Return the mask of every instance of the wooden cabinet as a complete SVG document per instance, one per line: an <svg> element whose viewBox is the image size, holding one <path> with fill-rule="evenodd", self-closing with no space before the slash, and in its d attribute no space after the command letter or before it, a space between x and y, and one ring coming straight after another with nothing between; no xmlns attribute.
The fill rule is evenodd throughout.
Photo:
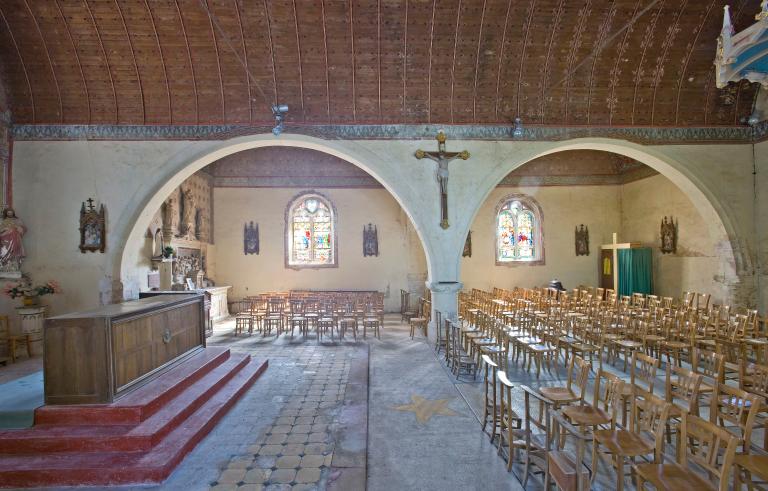
<svg viewBox="0 0 768 491"><path fill-rule="evenodd" d="M46 404L83 404L108 403L134 388L147 382L189 355L205 346L204 295L174 295L148 298L106 306L98 309L46 319L44 334L44 371Z"/></svg>

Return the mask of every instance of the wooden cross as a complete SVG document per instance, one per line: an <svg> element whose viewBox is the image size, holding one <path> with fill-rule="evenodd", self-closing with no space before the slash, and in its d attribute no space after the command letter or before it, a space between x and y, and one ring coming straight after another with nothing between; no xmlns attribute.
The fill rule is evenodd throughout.
<svg viewBox="0 0 768 491"><path fill-rule="evenodd" d="M445 152L446 135L441 129L436 136L438 143L438 152L429 152L419 149L415 153L415 157L420 160L424 158L427 158L437 162L436 176L440 189L441 218L440 225L443 229L449 228L448 215L448 181L449 175L448 164L457 158L464 160L469 159L470 155L468 151L454 152Z"/></svg>
<svg viewBox="0 0 768 491"><path fill-rule="evenodd" d="M93 203L95 201L91 198L90 198L86 200L89 204L89 211L95 210L94 209Z"/></svg>
<svg viewBox="0 0 768 491"><path fill-rule="evenodd" d="M613 290L618 293L618 249L626 249L639 247L642 245L636 242L624 243L617 243L617 233L612 233L612 244L603 244L600 248L614 251L613 252L612 266L613 270Z"/></svg>

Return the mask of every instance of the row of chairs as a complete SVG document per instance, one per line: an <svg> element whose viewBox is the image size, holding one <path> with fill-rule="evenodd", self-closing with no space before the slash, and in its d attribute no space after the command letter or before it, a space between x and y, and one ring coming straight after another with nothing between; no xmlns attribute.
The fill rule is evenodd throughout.
<svg viewBox="0 0 768 491"><path fill-rule="evenodd" d="M379 293L352 296L345 294L327 293L316 297L304 296L285 296L260 295L246 299L235 316L235 335L257 331L264 336L270 336L274 330L277 337L289 333L292 339L296 331L305 338L314 330L319 343L328 334L334 342L334 331L339 340L344 339L345 335L351 333L356 341L360 329L364 338L370 330L376 338L380 338L384 320L383 294Z"/></svg>
<svg viewBox="0 0 768 491"><path fill-rule="evenodd" d="M753 431L766 431L768 416L768 366L749 362L745 357L738 360L737 377L726 378L726 354L705 349L706 343L686 343L676 355L671 352L673 339L640 337L626 331L648 332L647 299L596 300L592 293L565 295L555 291L522 291L500 298L486 292L461 295L460 322L443 321L448 341L436 345L437 351L446 346L446 360L468 373L476 374L479 366L485 367L486 408L483 429L490 423L501 453L506 453L510 469L516 453L524 454L518 459L525 467L524 482L531 469L537 469L564 489L588 489L602 460L607 458L616 470L618 488L623 487L625 468L630 467L639 485L649 482L659 489L668 489L676 482L695 483L705 488L713 477L722 489L727 489L731 473L737 486L744 480L752 487L753 470L768 464L762 455L754 455ZM566 386L534 390L521 385L526 414L514 414L511 382L507 375L510 365L527 352L531 335L539 336L538 342L549 347L556 363L562 356L569 371ZM679 303L672 302L659 322L667 322L668 331L688 330L693 319L711 316L712 309L706 301L691 303L689 294ZM627 382L603 367L603 356L608 361L623 357L631 379ZM664 462L663 440L669 443L675 434L677 463ZM667 357L664 388L654 386L663 355ZM585 400L589 373L597 371L591 404ZM580 464L587 463L585 450L592 445L591 469ZM648 457L647 464L635 464L640 455ZM571 441L570 452L563 454L567 441ZM748 335L759 331L741 328ZM762 451L767 448L765 436Z"/></svg>

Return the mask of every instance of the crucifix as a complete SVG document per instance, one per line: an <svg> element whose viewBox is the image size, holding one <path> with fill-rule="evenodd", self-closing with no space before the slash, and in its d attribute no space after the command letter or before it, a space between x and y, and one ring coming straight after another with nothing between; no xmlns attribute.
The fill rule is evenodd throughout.
<svg viewBox="0 0 768 491"><path fill-rule="evenodd" d="M610 276L612 277L612 286L614 291L618 292L618 273L617 269L618 259L618 249L627 249L641 247L640 243L633 242L627 243L617 243L617 233L612 233L612 243L601 245L601 263L600 267L601 273L601 277L605 279ZM606 264L607 255L607 251L611 251L611 257L610 262ZM602 283L601 286L606 287Z"/></svg>
<svg viewBox="0 0 768 491"><path fill-rule="evenodd" d="M449 163L457 158L467 160L470 156L469 152L465 150L460 152L445 152L446 135L441 129L436 136L438 143L438 152L430 152L419 149L415 152L415 157L420 160L426 158L433 160L437 163L436 176L440 189L441 218L440 225L443 229L449 228L448 215L448 193Z"/></svg>

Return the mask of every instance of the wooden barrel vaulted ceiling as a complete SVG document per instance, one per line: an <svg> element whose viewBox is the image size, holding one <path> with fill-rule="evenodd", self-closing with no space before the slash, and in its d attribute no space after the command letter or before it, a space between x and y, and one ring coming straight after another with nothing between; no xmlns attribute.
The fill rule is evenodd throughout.
<svg viewBox="0 0 768 491"><path fill-rule="evenodd" d="M713 64L724 4L730 3L737 31L751 24L761 0L67 0L0 0L0 54L15 123L50 124L258 124L272 121L269 105L277 101L289 105L289 123L386 124L390 123L507 124L518 115L527 124L611 126L641 126L738 125L751 112L758 86L743 81L720 90L715 87Z"/></svg>

